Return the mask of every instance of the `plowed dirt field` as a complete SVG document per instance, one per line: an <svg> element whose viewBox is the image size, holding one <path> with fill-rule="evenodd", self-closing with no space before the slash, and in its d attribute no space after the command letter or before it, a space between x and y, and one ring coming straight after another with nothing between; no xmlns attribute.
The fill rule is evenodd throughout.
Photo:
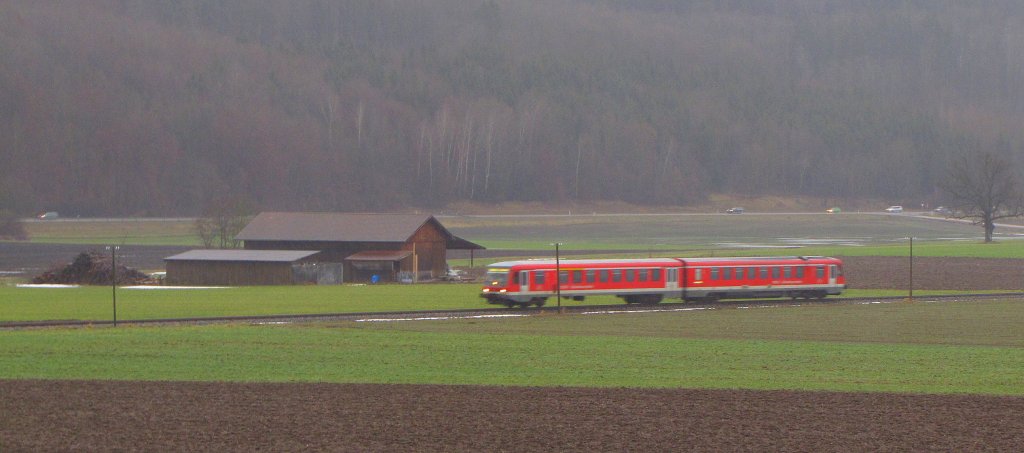
<svg viewBox="0 0 1024 453"><path fill-rule="evenodd" d="M0 381L0 452L53 451L617 451L1020 451L1024 444L1024 398L965 395L922 395L835 393L826 392L477 387L473 386L54 381ZM916 258L914 265L915 289L1024 289L1024 260ZM905 258L845 258L847 276L853 288L902 288L909 283L909 261Z"/></svg>
<svg viewBox="0 0 1024 453"><path fill-rule="evenodd" d="M720 391L383 385L174 383L137 382L0 381L0 450L7 451L461 451L882 451L1018 451L1024 442L1024 398L771 391Z"/></svg>

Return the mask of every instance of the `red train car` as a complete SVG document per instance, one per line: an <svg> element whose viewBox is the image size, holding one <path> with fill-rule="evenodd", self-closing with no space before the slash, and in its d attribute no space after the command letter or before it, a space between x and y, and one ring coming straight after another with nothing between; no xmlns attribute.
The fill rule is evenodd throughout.
<svg viewBox="0 0 1024 453"><path fill-rule="evenodd" d="M586 296L611 295L623 298L626 303L657 303L666 298L689 300L712 300L734 298L763 298L767 297L816 298L840 294L846 286L841 261L834 257L800 257L668 258L636 259L564 260L559 261L559 279L556 285L556 260L535 260L502 262L489 265L481 295L490 303L510 306L542 306L559 292L564 299L584 300Z"/></svg>

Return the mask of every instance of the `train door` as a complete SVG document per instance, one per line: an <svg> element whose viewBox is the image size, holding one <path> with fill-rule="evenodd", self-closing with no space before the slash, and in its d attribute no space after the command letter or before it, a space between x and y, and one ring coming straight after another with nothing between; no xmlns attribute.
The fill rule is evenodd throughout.
<svg viewBox="0 0 1024 453"><path fill-rule="evenodd" d="M679 281L680 268L667 268L666 271L666 290L676 290L680 288Z"/></svg>
<svg viewBox="0 0 1024 453"><path fill-rule="evenodd" d="M529 271L520 271L519 274L520 292L525 293L530 291Z"/></svg>
<svg viewBox="0 0 1024 453"><path fill-rule="evenodd" d="M829 272L828 281L829 285L834 285L837 283L838 269L838 265L829 265Z"/></svg>

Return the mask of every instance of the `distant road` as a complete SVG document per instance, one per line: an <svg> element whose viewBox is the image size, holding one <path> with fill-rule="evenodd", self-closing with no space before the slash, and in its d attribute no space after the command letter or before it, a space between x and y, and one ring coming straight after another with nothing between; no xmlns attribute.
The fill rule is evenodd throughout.
<svg viewBox="0 0 1024 453"><path fill-rule="evenodd" d="M186 221L191 222L196 220L196 218L100 218L78 217L59 217L55 219L40 219L32 217L22 219L23 222L30 223L46 223L69 222L181 222Z"/></svg>

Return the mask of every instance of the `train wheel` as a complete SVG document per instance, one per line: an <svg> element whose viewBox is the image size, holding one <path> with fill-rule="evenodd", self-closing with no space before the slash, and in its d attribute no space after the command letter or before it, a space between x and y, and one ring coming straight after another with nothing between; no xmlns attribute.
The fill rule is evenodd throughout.
<svg viewBox="0 0 1024 453"><path fill-rule="evenodd" d="M536 306L539 307L543 307L546 303L546 298L535 298L530 301Z"/></svg>
<svg viewBox="0 0 1024 453"><path fill-rule="evenodd" d="M504 304L507 308L515 308L516 304L514 301L505 301Z"/></svg>
<svg viewBox="0 0 1024 453"><path fill-rule="evenodd" d="M663 297L662 295L648 295L643 298L643 303L648 304L656 304L660 303Z"/></svg>

